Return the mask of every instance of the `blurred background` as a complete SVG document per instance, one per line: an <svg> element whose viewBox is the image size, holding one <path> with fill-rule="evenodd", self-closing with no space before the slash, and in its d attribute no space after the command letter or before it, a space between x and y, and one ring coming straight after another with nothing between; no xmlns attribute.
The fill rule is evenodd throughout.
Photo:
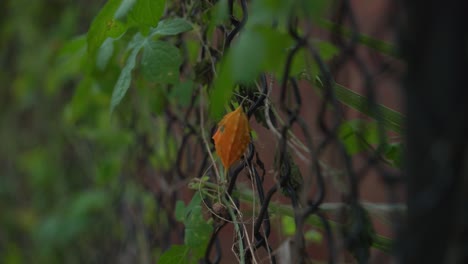
<svg viewBox="0 0 468 264"><path fill-rule="evenodd" d="M101 69L88 65L85 36L92 21L106 1L67 1L63 0L35 1L16 0L0 2L0 84L0 263L151 263L173 243L182 243L173 215L174 205L171 192L163 193L158 177L167 177L174 174L165 174L175 157L174 146L162 147L152 154L146 146L166 140L165 119L156 119L151 123L146 122L148 108L157 114L164 110L157 102L159 94L149 96L145 90L140 90L141 97L133 100L125 106L129 114L118 113L112 121L109 115L110 96L122 66L122 60L118 58L109 66ZM388 40L393 40L393 24L385 24L391 9L388 3L372 4L354 3L361 28L364 33ZM261 126L253 124L259 135L257 146L266 163L266 168L271 170L274 150L270 133ZM341 65L337 75L339 81L362 93L362 78L353 65ZM396 75L391 75L379 83L384 99L379 100L398 109L397 92L392 85ZM313 100L314 104L306 104L301 113L309 120L315 120L320 98L310 91L310 86L303 82L300 87L304 97ZM379 189L368 188L380 184L376 177L369 177L361 187L365 198L374 201L385 201L386 197ZM224 263L235 263L230 247L232 240L228 237L223 246L228 257ZM370 57L379 53L361 47L360 51L366 58L366 63L381 60ZM281 241L285 236L278 231L270 241ZM140 98L148 96L151 106L141 105ZM352 118L360 115L348 109L348 116ZM279 94L275 91L271 99L279 102ZM340 200L332 194L327 200L332 201ZM223 235L230 236L233 231L230 227ZM190 192L186 191L185 200L190 199ZM389 227L380 230L389 234ZM326 253L316 253L322 259ZM282 225L277 218L275 225ZM176 128L178 134L184 128ZM268 186L274 182L269 178Z"/></svg>
<svg viewBox="0 0 468 264"><path fill-rule="evenodd" d="M127 255L145 240L137 241L138 227L131 231L122 228L124 221L132 221L141 226L146 221L153 223L155 205L149 194L140 191L138 186L124 186L119 179L124 155L129 155L127 148L130 138L126 131L114 129L109 119L108 104L113 84L91 87L83 77L82 67L86 57L86 48L81 44L92 20L105 1L20 1L0 1L0 4L0 217L0 263L117 263L118 258L124 263ZM126 210L126 202L149 214L138 213L138 220L122 219L120 212ZM124 244L119 241L128 241L126 232L131 232L135 241ZM116 76L110 71L110 81ZM107 86L107 91L100 89Z"/></svg>
<svg viewBox="0 0 468 264"><path fill-rule="evenodd" d="M189 201L193 194L186 186L196 173L207 171L206 160L202 162L203 144L199 145L199 139L182 120L180 109L191 108L191 93L178 95L178 90L153 89L141 76L134 79L137 89L130 89L128 97L111 118L109 108L113 88L125 63L124 42L115 42L111 55L109 65L96 65L88 60L85 34L105 1L80 0L76 1L56 0L40 1L2 0L0 7L0 263L153 263L173 244L183 244L184 227L175 214L175 200ZM452 238L454 252L463 252L458 243L464 239L452 234L466 234L467 213L460 213L463 200L460 195L466 186L464 163L450 161L464 158L466 92L453 88L467 85L463 78L452 78L466 65L453 63L443 51L463 50L464 46L453 49L454 43L466 44L466 33L462 40L427 30L417 21L437 21L428 28L441 29L453 12L444 13L440 20L434 19L437 9L436 5L425 15L409 4L407 9L409 20L402 19L402 7L390 1L350 1L356 25L348 18L338 23L354 26L370 38L361 37L350 51L345 49L348 43L339 42L351 36L337 38L326 29L315 32L338 47L343 60L329 60L336 82L360 94L367 94L366 82L371 79L375 102L400 112L409 113L408 124L415 124L408 134L414 145L410 145L406 162L410 177L402 181L409 184L409 196L405 195L400 172L404 137L392 132L386 134L392 146L383 167L392 177L384 175L371 155L355 153L349 161L359 173L356 179L358 201L377 203L392 202L406 208L402 203L409 199L409 217L397 223L388 214L390 210L365 220L373 223L377 233L394 239L400 231L399 256L417 259L438 251L422 246L412 252L412 247L427 241L427 230L431 228L426 219L435 219L434 229L444 225L448 231L433 234L435 248ZM322 141L325 136L317 121L321 97L311 90L311 83L301 80L299 90L304 100L300 115L311 122L306 125L318 135L316 142ZM252 126L256 132L255 145L268 174L275 169L274 159L277 138L258 121ZM221 263L236 263L232 249L232 225L221 233L223 253L228 256ZM288 237L283 219L271 217L275 228L270 241L275 248ZM331 177L326 180L327 205L344 200L344 194L333 190L337 185ZM319 242L308 248L320 260L326 259L323 233L316 232ZM388 247L385 252L372 249L370 263L388 263L391 259ZM342 170L345 166L332 149L321 157L331 166ZM372 42L372 38L397 46L398 41L406 44L397 55ZM350 107L342 107L345 119L370 119ZM197 44L189 44L183 56L198 62ZM431 49L418 49L420 44L411 36L428 36L423 43L438 43ZM329 15L333 19L351 10L337 4ZM282 99L276 89L269 98L276 105ZM339 210L326 211L331 219L339 219ZM272 201L287 204L288 198L275 196ZM265 181L265 186L272 187L275 183L273 175ZM174 1L171 12L178 15L177 3L185 1ZM452 139L456 136L448 148L440 138ZM397 27L405 23L413 25L398 32ZM198 121L196 113L188 111L187 116ZM348 253L341 260L355 263ZM308 164L298 161L299 168L304 171ZM445 209L447 204L454 206L439 214L436 209ZM445 83L455 90L445 94ZM181 38L173 40L177 47L182 47ZM368 72L361 71L360 63L367 65ZM435 150L430 148L434 142L442 142ZM448 263L461 263L461 256ZM329 135L333 142L340 135ZM298 126L289 128L299 134ZM368 247L373 243L358 241ZM130 36L124 36L122 40L129 42ZM242 183L251 184L245 176ZM428 153L441 153L430 157Z"/></svg>

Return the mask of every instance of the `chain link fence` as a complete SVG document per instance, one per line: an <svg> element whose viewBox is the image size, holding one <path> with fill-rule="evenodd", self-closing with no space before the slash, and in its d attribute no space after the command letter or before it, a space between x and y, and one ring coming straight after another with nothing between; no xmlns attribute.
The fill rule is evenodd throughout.
<svg viewBox="0 0 468 264"><path fill-rule="evenodd" d="M231 243L234 254L247 263L282 263L290 256L290 263L306 263L313 259L321 259L335 264L353 256L359 264L371 261L371 247L376 248L388 254L384 259L389 261L392 244L391 239L378 235L374 230L371 214L380 210L385 218L392 219L405 210L395 192L402 180L397 169L391 169L388 153L389 139L388 129L394 124L396 132L401 132L401 115L389 121L388 110L377 102L373 72L388 73L394 78L398 78L397 71L389 70L393 65L382 60L380 69L370 68L358 52L363 43L372 49L376 45L387 44L360 34L350 1L339 1L334 8L333 21L317 25L310 21L301 21L293 12L287 19L287 32L295 42L287 54L281 77L268 73L262 73L255 84L240 84L232 100L242 105L251 123L256 122L266 128L271 140L265 148L276 155L261 156L254 140L241 160L229 169L225 186L215 178L218 174L213 165L214 145L210 139L216 129L215 124L203 121L204 111L196 108L196 102L203 94L202 90L195 91L182 120L168 110L167 119L170 124L184 129L172 175L178 175L180 180L186 180L195 175L200 180L206 175L210 176L209 181L196 186L207 189L225 197L215 200L205 197L203 202L214 221L213 231L204 256L203 263L226 263L234 260L224 257L226 249L222 244ZM202 50L199 61L220 60L220 54L226 54L238 35L242 33L249 17L249 4L244 0L237 2L230 0L228 4L230 24L218 25L216 33L211 35L205 30L201 38L207 43ZM375 121L373 129L376 144L368 145L360 156L366 165L356 168L356 161L343 142L342 129L347 120L347 103ZM374 171L373 177L380 177L386 187L381 190L387 192L388 202L383 204L363 203L360 198L360 184L370 171ZM280 209L286 210L294 219L295 233L291 239L278 240L277 236L271 240L273 228L271 220L273 210L276 217ZM335 76L345 67L350 60L363 80L364 96L360 95L335 83ZM312 34L318 26L326 31L325 35L338 47L338 54L330 61L325 61L312 39ZM309 54L318 67L318 76L314 77L305 72L299 77L291 73L292 62L300 51ZM319 229L325 245L318 254L305 237L305 230L312 226ZM315 96L317 114L312 120L304 117L304 105L311 101ZM368 144L365 127L361 127L352 135L358 145ZM208 84L215 74L209 63L199 66L203 71ZM245 185L251 185L254 199L250 204L246 202ZM341 168L334 168L325 162L331 156L340 163ZM341 183L339 190L328 187L333 178ZM279 204L272 202L276 196L288 198ZM325 202L328 196L340 197L335 203ZM311 82L317 93L313 95L302 88L311 89ZM383 51L395 55L394 50L384 45ZM208 127L211 134L203 135L202 131ZM193 162L193 157L204 157L198 162ZM248 221L243 218L244 213L252 216ZM272 171L265 167L265 162L273 166ZM223 232L229 226L235 231ZM181 16L196 15L180 12ZM172 206L167 209L168 213L174 210ZM286 250L280 250L280 245L285 246ZM346 91L353 96L347 98ZM252 203L258 203L257 209Z"/></svg>
<svg viewBox="0 0 468 264"><path fill-rule="evenodd" d="M248 0L101 1L103 6L64 3L25 5L21 2L6 1L0 38L5 41L0 60L6 71L0 76L8 89L0 89L2 116L0 162L3 169L0 184L0 262L75 263L155 263L274 263L467 263L468 209L466 166L467 104L467 5L461 1L439 3L416 1L343 1L309 0L300 1ZM251 126L248 150L228 169L220 165L213 138L222 114L241 107ZM50 18L50 9L60 16ZM167 65L155 63L162 58ZM96 9L96 16L86 13ZM83 21L92 21L89 27Z"/></svg>

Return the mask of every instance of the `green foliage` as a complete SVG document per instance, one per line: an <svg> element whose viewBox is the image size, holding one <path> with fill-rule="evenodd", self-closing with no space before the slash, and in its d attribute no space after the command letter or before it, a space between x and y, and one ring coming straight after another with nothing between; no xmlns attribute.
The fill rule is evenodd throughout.
<svg viewBox="0 0 468 264"><path fill-rule="evenodd" d="M184 19L180 18L172 18L174 19L161 20L158 24L156 28L155 28L151 31L151 35L157 35L168 36L175 35L192 30L193 28L189 22Z"/></svg>
<svg viewBox="0 0 468 264"><path fill-rule="evenodd" d="M137 56L142 48L143 52L141 61L142 75L149 81L164 84L169 83L173 84L178 82L179 78L179 69L182 59L179 50L172 44L163 41L153 40L153 36L174 35L188 31L192 29L191 25L186 21L180 18L160 21L156 28L152 28L150 36L144 38L140 33L136 33L128 44L127 49L130 53L115 85L111 101L110 110L112 112L125 96L132 82L132 72L136 66L137 60ZM107 54L111 53L111 47L106 47L106 40L101 48ZM102 55L98 57L98 65L102 64L100 57L110 57Z"/></svg>
<svg viewBox="0 0 468 264"><path fill-rule="evenodd" d="M222 41L210 37L219 35L217 25L229 23L227 1L185 1L145 0L108 0L100 7L98 2L50 2L17 0L6 5L2 18L0 61L5 70L0 73L0 81L6 88L0 90L0 166L2 170L0 177L0 263L116 263L127 257L131 262L196 263L203 256L213 228L211 221L206 219L202 195L213 195L202 188L211 183L211 178L206 176L199 180L197 191L186 206L183 201L174 202L172 192L186 183L175 170L182 135L189 127L174 127L174 121L187 119L196 134L212 125L232 100L237 87L251 84L251 93L256 93L255 83L260 74L268 72L281 81L287 56L295 44L287 30L288 17L292 13L317 21L329 5L329 1L292 1L268 0L250 1L248 22L229 48L224 49ZM340 136L350 154L356 154L379 142L375 122L349 121L340 128ZM366 105L366 98L337 85L336 92L338 100L378 120L383 119L385 129L401 133L404 118L398 113L380 105L381 117L377 116ZM319 70L308 49L300 48L290 66L291 76L301 76L306 72L313 81ZM172 245L166 252L161 252L167 240L166 230L173 231L173 215L184 229L183 245ZM339 50L329 41L311 38L310 43L325 61L332 59ZM388 162L395 167L401 167L402 146L398 143L384 145L383 151ZM299 192L303 183L300 168L287 153L291 168L291 186ZM282 217L284 230L288 236L295 232L294 218ZM322 236L311 228L304 234L308 241L320 243ZM211 115L200 128L198 112L208 110ZM362 36L362 42L372 46L379 43ZM184 109L194 108L197 113L184 117ZM233 8L237 17L243 16L237 3ZM292 211L278 210L278 214L293 216ZM253 138L262 137L253 131ZM202 38L207 31L210 38Z"/></svg>
<svg viewBox="0 0 468 264"><path fill-rule="evenodd" d="M273 72L278 78L282 77L287 54L292 49L294 44L293 40L286 30L287 26L287 22L286 17L292 12L302 13L303 6L293 4L292 1L276 1L266 0L264 1L255 1L249 13L250 18L245 26L243 33L234 42L228 53L224 58L220 66L218 78L215 79L210 99L210 112L213 118L219 119L222 115L224 107L230 99L236 84L242 84L254 82L261 72ZM312 65L312 72L318 73L317 67L314 60L301 49L295 57L291 69L291 74L294 76L306 71L308 65ZM325 60L329 60L337 53L338 49L331 43L319 40L315 40L315 46L320 56ZM307 8L318 8L315 10L322 10L325 8L319 0L317 4L307 5ZM270 27L275 23L279 23L275 28Z"/></svg>
<svg viewBox="0 0 468 264"><path fill-rule="evenodd" d="M293 190L296 197L294 198L298 199L301 193L304 182L303 177L300 170L298 166L294 161L290 153L285 151L283 154L283 159L280 165L280 160L281 152L280 148L277 148L274 159L274 163L276 171L280 172L280 177L288 176L288 180L285 184L290 188L285 188L282 185L281 190L282 194L290 198L292 194L289 191L289 189Z"/></svg>
<svg viewBox="0 0 468 264"><path fill-rule="evenodd" d="M403 152L403 146L401 142L397 142L399 143L394 143L388 144L385 150L385 156L391 163L391 165L397 168L402 168Z"/></svg>
<svg viewBox="0 0 468 264"><path fill-rule="evenodd" d="M115 14L121 4L121 0L111 0L107 2L93 21L87 35L88 51L91 58L95 58L98 51L101 46L107 38L117 38L121 36L125 32L127 28L125 24L115 18Z"/></svg>
<svg viewBox="0 0 468 264"><path fill-rule="evenodd" d="M195 192L191 201L186 207L182 201L177 201L176 205L175 216L177 220L183 222L185 226L185 236L184 245L174 245L167 251L163 254L159 260L159 263L196 263L197 259L201 258L204 254L213 229L211 225L204 219L202 212L203 207L202 196L201 192Z"/></svg>
<svg viewBox="0 0 468 264"><path fill-rule="evenodd" d="M403 133L403 125L405 120L404 116L400 113L380 104L376 104L375 107L377 110L372 111L367 99L363 96L339 84L335 84L333 88L336 96L342 103L356 110L377 120L378 122L382 122L383 126L387 129L395 132L399 134ZM319 76L316 75L315 82L319 91L324 89L323 83Z"/></svg>
<svg viewBox="0 0 468 264"><path fill-rule="evenodd" d="M284 234L289 236L294 235L296 231L296 227L294 218L288 216L284 216L281 218L283 231Z"/></svg>
<svg viewBox="0 0 468 264"><path fill-rule="evenodd" d="M137 163L142 157L157 170L165 170L174 163L176 152L176 141L167 131L165 122L155 127L147 125L147 119L131 119L132 105L137 97L123 100L133 85L141 92L148 92L156 75L159 81L177 83L181 59L179 49L167 40L163 42L157 38L183 33L193 28L185 19L174 17L161 21L165 8L165 1L143 1L109 0L101 7L93 3L57 3L52 5L35 2L18 1L6 7L5 28L0 29L0 40L7 45L0 53L1 61L12 64L4 65L8 72L0 74L0 80L7 86L1 90L0 164L3 169L0 181L0 224L2 231L0 238L0 263L115 263L119 256L114 249L127 250L123 246L134 233L128 233L130 228L123 219L129 214L126 208L142 208L132 213L137 219L141 217L147 228L164 222L167 217L163 212L154 214L155 200L138 182L138 173ZM164 96L182 105L187 105L193 85L187 82L174 91L161 91L159 98L152 93L145 98L152 100L139 105L139 113L146 118L154 108L164 106ZM160 60L157 54L161 46L171 51L168 65L148 60ZM142 134L147 135L149 147L155 149L151 155L144 152L139 139ZM119 104L122 110L110 117L109 108L114 109ZM145 253L140 244L140 256L153 254L152 249ZM143 70L148 73L150 80L140 77ZM174 72L174 78L158 77L166 76L169 71ZM86 30L86 25L90 25L87 35L79 35ZM142 232L137 227L133 231L137 235ZM143 67L144 58L150 67ZM51 12L58 15L50 17Z"/></svg>
<svg viewBox="0 0 468 264"><path fill-rule="evenodd" d="M157 119L153 130L154 136L155 146L154 153L150 157L151 164L156 168L162 170L166 171L170 169L175 161L177 152L175 139L171 135L167 133L167 126L164 120Z"/></svg>
<svg viewBox="0 0 468 264"><path fill-rule="evenodd" d="M354 155L366 151L380 149L382 150L383 157L387 160L389 165L397 168L401 168L401 162L403 158L403 151L401 142L396 143L380 142L379 135L379 128L376 121L365 121L361 119L354 120L350 120L342 123L338 131L338 136L349 154Z"/></svg>
<svg viewBox="0 0 468 264"><path fill-rule="evenodd" d="M296 232L296 226L294 218L289 216L283 216L281 217L282 229L283 233L287 236L293 236ZM319 244L320 243L321 243L323 238L321 233L315 230L312 229L308 230L304 233L304 238L308 241Z"/></svg>
<svg viewBox="0 0 468 264"><path fill-rule="evenodd" d="M159 258L158 263L166 264L170 264L174 263L176 264L180 264L197 263L193 261L189 261L189 255L190 247L185 245L172 245L170 249L168 250Z"/></svg>
<svg viewBox="0 0 468 264"><path fill-rule="evenodd" d="M178 105L182 107L187 107L190 103L194 90L195 85L193 81L184 81L186 82L181 82L179 83L171 89L170 93L168 96L171 101L172 104Z"/></svg>
<svg viewBox="0 0 468 264"><path fill-rule="evenodd" d="M138 0L129 11L128 16L129 26L137 26L141 32L145 33L149 31L151 27L156 26L163 14L165 8L166 0Z"/></svg>
<svg viewBox="0 0 468 264"><path fill-rule="evenodd" d="M359 205L355 205L355 206L347 208L344 214L345 224L341 227L342 234L349 238L345 245L349 251L356 259L360 263L364 263L368 262L370 255L370 248L372 244L375 237L375 231L368 213Z"/></svg>
<svg viewBox="0 0 468 264"><path fill-rule="evenodd" d="M210 99L211 105L211 114L215 117L220 117L224 106L232 95L233 90L235 83L252 83L258 77L260 73L266 71L278 73L282 70L288 49L292 45L292 40L288 34L274 30L269 27L260 25L247 27L245 31L234 44L221 65L219 76L214 82L213 89Z"/></svg>
<svg viewBox="0 0 468 264"><path fill-rule="evenodd" d="M144 50L142 58L142 73L144 77L148 80L152 82L163 83L174 83L178 82L179 78L179 67L182 61L182 59L179 50L174 46L166 42L160 41L149 41L145 43Z"/></svg>
<svg viewBox="0 0 468 264"><path fill-rule="evenodd" d="M376 122L366 122L360 119L355 119L357 120L352 120L342 123L339 130L338 135L345 146L349 154L353 155L368 149L370 147L379 143L378 130L378 126Z"/></svg>
<svg viewBox="0 0 468 264"><path fill-rule="evenodd" d="M322 243L323 239L323 237L321 233L315 230L308 230L308 231L304 233L304 238L308 241L310 241L314 243L318 244Z"/></svg>
<svg viewBox="0 0 468 264"><path fill-rule="evenodd" d="M348 28L342 26L338 26L334 23L324 19L321 19L317 21L319 25L323 28L331 31L335 33L339 33L347 37L352 37L356 34L358 42L363 45L375 50L383 54L391 55L392 56L397 57L398 55L396 47L389 43L378 39L373 38L367 35L357 32L353 32Z"/></svg>
<svg viewBox="0 0 468 264"><path fill-rule="evenodd" d="M138 54L139 50L138 48L134 48L131 53L127 60L125 65L121 72L119 77L115 85L114 90L112 95L110 108L112 112L115 107L119 104L125 95L130 86L132 78L132 72L135 67L136 63L136 58Z"/></svg>

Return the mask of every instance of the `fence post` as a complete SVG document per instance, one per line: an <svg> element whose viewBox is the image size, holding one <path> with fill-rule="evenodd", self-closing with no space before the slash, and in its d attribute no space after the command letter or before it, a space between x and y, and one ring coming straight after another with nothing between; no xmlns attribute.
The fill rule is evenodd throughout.
<svg viewBox="0 0 468 264"><path fill-rule="evenodd" d="M397 253L401 263L468 263L468 95L468 43L467 38L468 12L467 1L421 1L407 0L405 8L407 12L401 30L401 53L408 66L404 82L405 103L407 116L406 155L405 171L407 182L408 213L399 234Z"/></svg>

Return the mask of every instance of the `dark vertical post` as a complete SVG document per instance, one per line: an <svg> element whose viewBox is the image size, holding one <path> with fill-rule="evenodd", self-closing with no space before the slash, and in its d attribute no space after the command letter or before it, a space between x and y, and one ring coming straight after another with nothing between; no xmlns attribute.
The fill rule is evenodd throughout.
<svg viewBox="0 0 468 264"><path fill-rule="evenodd" d="M441 1L425 1L405 0L405 16L401 30L401 54L407 65L407 74L405 78L404 91L406 98L407 129L406 140L407 145L406 158L406 167L408 212L400 232L397 247L397 252L401 263L468 263L468 150L468 44L467 40L468 24L468 1L457 0Z"/></svg>

